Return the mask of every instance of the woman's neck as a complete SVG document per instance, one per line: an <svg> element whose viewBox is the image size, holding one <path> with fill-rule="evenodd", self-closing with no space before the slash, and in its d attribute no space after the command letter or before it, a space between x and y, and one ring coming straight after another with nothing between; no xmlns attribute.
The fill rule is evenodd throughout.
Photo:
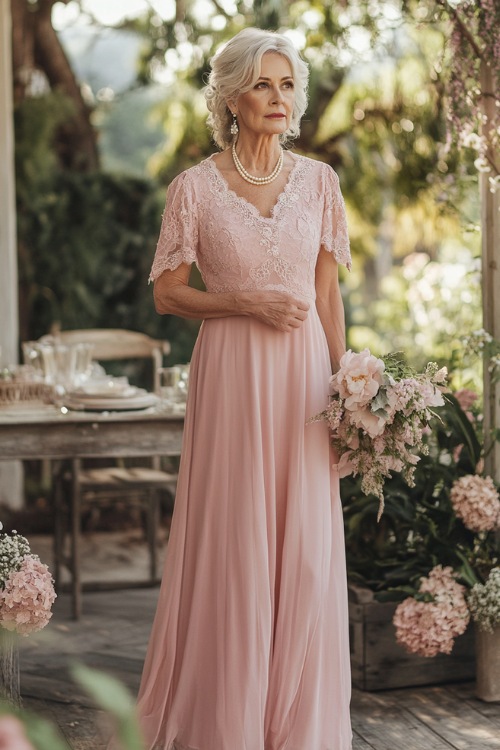
<svg viewBox="0 0 500 750"><path fill-rule="evenodd" d="M239 158L246 169L252 174L257 176L261 174L265 175L273 170L279 157L280 151L279 139L277 135L250 137L252 136L240 134L236 144L236 151Z"/></svg>

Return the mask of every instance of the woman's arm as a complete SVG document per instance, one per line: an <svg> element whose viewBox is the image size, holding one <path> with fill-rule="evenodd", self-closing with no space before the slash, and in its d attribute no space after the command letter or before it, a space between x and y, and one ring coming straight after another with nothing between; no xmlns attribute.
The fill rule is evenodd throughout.
<svg viewBox="0 0 500 750"><path fill-rule="evenodd" d="M315 284L316 288L316 305L319 316L326 335L333 373L339 369L340 359L345 352L345 327L344 308L338 280L338 264L334 257L333 253L329 252L322 247L319 253L316 266Z"/></svg>
<svg viewBox="0 0 500 750"><path fill-rule="evenodd" d="M175 271L165 270L154 282L154 299L157 312L161 314L172 314L191 319L200 319L217 318L238 315L251 316L281 331L288 332L300 326L307 316L308 303L295 298L289 294L277 291L212 293L201 291L188 286L191 264L181 263Z"/></svg>

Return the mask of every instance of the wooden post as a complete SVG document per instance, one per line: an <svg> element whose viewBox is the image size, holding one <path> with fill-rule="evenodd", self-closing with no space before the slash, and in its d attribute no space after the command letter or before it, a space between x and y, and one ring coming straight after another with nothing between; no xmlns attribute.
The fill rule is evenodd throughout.
<svg viewBox="0 0 500 750"><path fill-rule="evenodd" d="M17 262L14 175L14 143L12 89L11 43L10 3L5 0L0 0L0 163L2 167L0 171L0 265L1 269L0 278L0 366L17 362L18 348L18 331Z"/></svg>
<svg viewBox="0 0 500 750"><path fill-rule="evenodd" d="M492 193L490 189L489 177L500 172L500 165L495 151L490 142L487 155L490 162L491 171L480 173L482 248L483 328L500 342L500 192ZM484 427L487 452L491 444L490 435L492 430L500 428L500 386L491 386L487 363L485 362L483 375L484 391ZM492 71L489 61L483 60L481 64L480 83L482 95L482 112L485 117L483 133L488 136L495 113L494 85ZM500 481L500 444L497 440L489 451L485 461L485 473Z"/></svg>
<svg viewBox="0 0 500 750"><path fill-rule="evenodd" d="M14 140L12 94L11 33L10 0L0 0L0 367L18 363L18 294L14 162ZM0 503L13 507L21 508L23 501L23 478L21 462L0 462Z"/></svg>

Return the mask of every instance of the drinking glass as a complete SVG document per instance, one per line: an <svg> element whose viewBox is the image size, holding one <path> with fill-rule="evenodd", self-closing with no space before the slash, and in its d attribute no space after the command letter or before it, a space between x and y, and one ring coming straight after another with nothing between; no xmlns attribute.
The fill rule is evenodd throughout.
<svg viewBox="0 0 500 750"><path fill-rule="evenodd" d="M186 402L187 398L188 389L189 381L189 363L184 365L178 365L180 372L180 378L178 386L178 402Z"/></svg>
<svg viewBox="0 0 500 750"><path fill-rule="evenodd" d="M34 372L34 380L44 380L44 372L42 358L38 342L34 341L27 341L22 343L23 361L25 365L33 368Z"/></svg>
<svg viewBox="0 0 500 750"><path fill-rule="evenodd" d="M159 379L160 396L163 402L178 403L179 401L179 387L181 380L181 369L178 365L170 367L163 367L158 369Z"/></svg>

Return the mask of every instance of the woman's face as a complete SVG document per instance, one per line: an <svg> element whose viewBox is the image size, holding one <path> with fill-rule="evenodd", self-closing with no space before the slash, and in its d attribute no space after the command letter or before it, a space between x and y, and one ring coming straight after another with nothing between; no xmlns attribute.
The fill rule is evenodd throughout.
<svg viewBox="0 0 500 750"><path fill-rule="evenodd" d="M236 101L236 111L240 135L244 137L245 132L262 135L278 135L285 132L288 128L290 123L295 99L294 84L291 67L287 58L275 52L268 52L263 55L262 59L259 79L249 91L239 95Z"/></svg>

